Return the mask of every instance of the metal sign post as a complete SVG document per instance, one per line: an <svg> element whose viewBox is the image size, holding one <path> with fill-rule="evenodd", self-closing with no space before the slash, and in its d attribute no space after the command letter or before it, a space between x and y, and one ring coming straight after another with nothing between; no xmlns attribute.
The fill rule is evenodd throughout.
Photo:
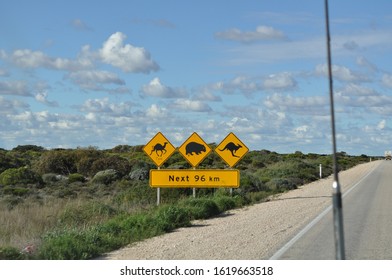
<svg viewBox="0 0 392 280"><path fill-rule="evenodd" d="M333 215L334 225L335 245L336 259L341 260L345 259L344 237L343 224L342 201L341 187L340 189L338 174L338 167L337 158L335 121L334 110L333 88L331 56L330 39L329 21L328 0L325 0L325 18L326 22L327 52L328 69L329 83L330 107L331 121L332 133L333 155L333 171L334 175L333 190Z"/></svg>
<svg viewBox="0 0 392 280"><path fill-rule="evenodd" d="M161 195L160 192L160 188L158 186L157 191L157 203L155 204L160 205L160 199ZM160 167L158 167L158 170L160 170Z"/></svg>
<svg viewBox="0 0 392 280"><path fill-rule="evenodd" d="M321 180L322 177L322 164L319 164L319 176Z"/></svg>

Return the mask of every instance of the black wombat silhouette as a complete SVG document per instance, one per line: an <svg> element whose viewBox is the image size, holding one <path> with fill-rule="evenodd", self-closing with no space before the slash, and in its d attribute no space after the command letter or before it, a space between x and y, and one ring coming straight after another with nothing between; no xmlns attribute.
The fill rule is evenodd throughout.
<svg viewBox="0 0 392 280"><path fill-rule="evenodd" d="M186 155L193 155L194 152L197 155L201 154L202 152L206 152L206 147L202 144L195 142L191 142L187 144L185 148L186 150Z"/></svg>
<svg viewBox="0 0 392 280"><path fill-rule="evenodd" d="M156 155L160 157L164 154L166 153L166 149L165 148L167 144L167 142L163 142L165 143L163 145L159 143L158 143L155 145L154 145L150 154L151 155L155 150ZM158 151L160 151L160 155L159 156Z"/></svg>
<svg viewBox="0 0 392 280"><path fill-rule="evenodd" d="M238 149L242 148L243 147L239 144L237 145L232 142L230 142L222 149L218 149L221 151L229 150L231 153L233 157L238 157L240 156L236 156L235 153Z"/></svg>

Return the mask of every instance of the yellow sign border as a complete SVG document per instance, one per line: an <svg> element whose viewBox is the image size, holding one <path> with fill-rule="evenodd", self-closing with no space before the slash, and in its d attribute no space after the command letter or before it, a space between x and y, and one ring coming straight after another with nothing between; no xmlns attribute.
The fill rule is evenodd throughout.
<svg viewBox="0 0 392 280"><path fill-rule="evenodd" d="M238 188L240 184L240 171L236 169L150 169L150 174L149 183L151 188Z"/></svg>

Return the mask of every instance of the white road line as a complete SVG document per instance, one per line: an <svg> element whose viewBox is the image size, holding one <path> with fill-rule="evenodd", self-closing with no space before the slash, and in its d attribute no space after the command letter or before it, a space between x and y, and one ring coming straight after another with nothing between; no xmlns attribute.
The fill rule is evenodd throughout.
<svg viewBox="0 0 392 280"><path fill-rule="evenodd" d="M296 235L289 241L270 258L270 260L276 260L280 259L282 255L286 253L291 247L297 241L303 236L316 224L326 215L328 214L328 212L332 210L332 205L330 205L314 219L307 225ZM371 174L372 174L378 165L377 165L366 175L359 181L343 194L343 198L347 195Z"/></svg>

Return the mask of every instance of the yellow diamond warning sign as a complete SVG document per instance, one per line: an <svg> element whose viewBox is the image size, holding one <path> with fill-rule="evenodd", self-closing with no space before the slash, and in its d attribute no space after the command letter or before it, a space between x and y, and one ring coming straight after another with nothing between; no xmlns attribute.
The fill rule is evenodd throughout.
<svg viewBox="0 0 392 280"><path fill-rule="evenodd" d="M231 133L226 136L226 138L215 148L215 152L231 167L233 167L249 150L243 142L241 142L237 136L232 133Z"/></svg>
<svg viewBox="0 0 392 280"><path fill-rule="evenodd" d="M179 148L178 150L190 164L194 167L196 167L212 150L196 132L194 132Z"/></svg>
<svg viewBox="0 0 392 280"><path fill-rule="evenodd" d="M143 150L151 159L159 168L176 150L175 148L166 138L161 132L158 132L143 148Z"/></svg>

